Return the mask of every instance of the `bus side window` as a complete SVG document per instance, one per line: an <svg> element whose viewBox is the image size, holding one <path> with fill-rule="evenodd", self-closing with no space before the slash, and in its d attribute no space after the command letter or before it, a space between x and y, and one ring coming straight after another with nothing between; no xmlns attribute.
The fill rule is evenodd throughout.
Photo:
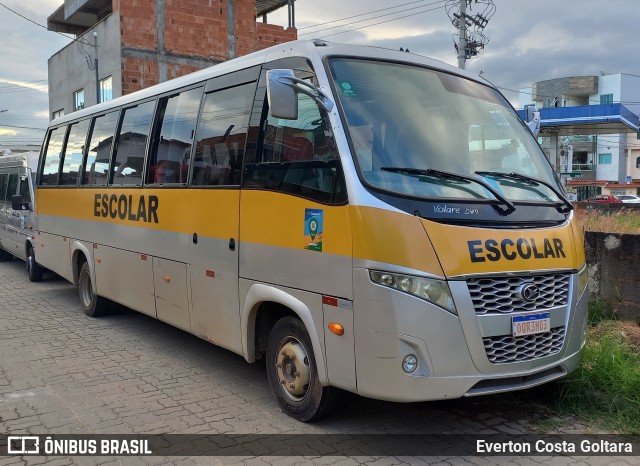
<svg viewBox="0 0 640 466"><path fill-rule="evenodd" d="M114 157L112 184L133 185L140 185L142 181L142 175L147 142L156 101L152 100L123 110L122 122L117 135Z"/></svg>
<svg viewBox="0 0 640 466"><path fill-rule="evenodd" d="M298 120L286 120L274 118L269 114L264 128L261 154L257 154L256 163L246 165L245 186L249 188L254 187L278 191L302 197L322 203L337 204L346 202L346 189L340 159L326 112L318 107L314 100L300 92L298 96Z"/></svg>
<svg viewBox="0 0 640 466"><path fill-rule="evenodd" d="M210 93L206 95L201 118L198 125L192 180L193 185L201 186L224 185L238 185L240 181L240 169L243 159L248 125L255 88L255 82Z"/></svg>
<svg viewBox="0 0 640 466"><path fill-rule="evenodd" d="M6 191L8 179L6 173L2 173L1 175L0 173L0 202L5 202L6 200Z"/></svg>
<svg viewBox="0 0 640 466"><path fill-rule="evenodd" d="M57 185L58 179L58 175L60 164L61 154L65 137L67 126L61 126L50 131L47 147L44 154L44 161L42 167L42 173L40 181L40 185Z"/></svg>
<svg viewBox="0 0 640 466"><path fill-rule="evenodd" d="M119 112L115 111L94 118L92 128L89 137L89 143L85 162L83 166L83 170L81 184L93 186L107 186L110 156L112 144Z"/></svg>
<svg viewBox="0 0 640 466"><path fill-rule="evenodd" d="M88 119L72 124L70 127L69 134L63 157L63 161L61 174L59 182L60 185L77 185L78 179L78 175L82 162L84 156L86 139L89 124L89 120Z"/></svg>
<svg viewBox="0 0 640 466"><path fill-rule="evenodd" d="M159 102L157 124L154 135L154 143L149 155L149 166L147 178L147 184L187 184L189 161L203 89L202 86L170 96L161 98Z"/></svg>

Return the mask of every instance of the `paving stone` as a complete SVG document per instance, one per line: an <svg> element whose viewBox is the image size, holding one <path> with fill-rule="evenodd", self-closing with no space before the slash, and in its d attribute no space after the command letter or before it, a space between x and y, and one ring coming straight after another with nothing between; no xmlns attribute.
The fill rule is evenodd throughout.
<svg viewBox="0 0 640 466"><path fill-rule="evenodd" d="M271 396L263 364L249 365L242 358L168 325L129 310L99 319L88 318L82 313L75 288L63 280L48 274L42 283L29 283L21 262L0 262L0 432L14 433L33 431L44 434L207 433L247 434L398 433L530 433L527 423L515 413L496 412L491 398L473 398L441 402L401 404L370 400L350 394L333 417L314 424L302 424L285 415ZM283 466L302 464L341 465L365 464L369 465L432 464L455 465L515 464L521 466L543 464L638 465L637 458L454 457L389 457L369 456L376 445L364 445L359 456L266 457L0 457L0 466L31 464L96 466L150 464L197 465L224 464Z"/></svg>

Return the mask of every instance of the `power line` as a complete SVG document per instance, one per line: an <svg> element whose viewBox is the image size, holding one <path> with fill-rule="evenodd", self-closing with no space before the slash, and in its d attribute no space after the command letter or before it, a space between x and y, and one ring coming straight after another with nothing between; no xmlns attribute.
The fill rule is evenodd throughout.
<svg viewBox="0 0 640 466"><path fill-rule="evenodd" d="M312 25L299 28L299 30L312 28L350 19L368 15L379 12L397 8L408 5L418 3L422 3L426 0L418 0L389 7L371 11L363 13L342 18L340 18ZM434 3L422 5L417 7L413 7L409 9L402 10L391 13L390 14L400 13L401 12L424 7L429 6L435 3L444 3L445 0L434 2ZM385 15L382 15L346 24L342 24L323 29L321 30L326 30L368 20L373 19L380 17ZM315 32L304 33L299 35L306 35L314 33L319 31L313 31Z"/></svg>
<svg viewBox="0 0 640 466"><path fill-rule="evenodd" d="M74 42L79 42L88 45L92 46L94 45L82 40L78 39L71 38L64 34L57 31L51 31L48 27L41 24L31 19L12 9L5 5L4 3L0 2L0 6L4 7L4 8L18 16L33 24L50 32L53 32L61 36Z"/></svg>
<svg viewBox="0 0 640 466"><path fill-rule="evenodd" d="M16 128L21 129L26 129L42 131L46 131L46 128L40 128L24 126L9 125L5 124L0 124L0 127Z"/></svg>
<svg viewBox="0 0 640 466"><path fill-rule="evenodd" d="M23 92L34 91L44 92L48 92L48 91L44 89L26 88L22 88L20 89L10 90L4 91L0 91L0 94L10 94Z"/></svg>
<svg viewBox="0 0 640 466"><path fill-rule="evenodd" d="M21 82L18 84L12 83L8 83L4 86L0 85L0 91L19 87L24 87L24 85L33 84L43 83L48 82L48 79L40 79L42 80L29 81Z"/></svg>
<svg viewBox="0 0 640 466"><path fill-rule="evenodd" d="M443 8L440 5L439 7L428 9L410 14L375 23L351 29L330 34L324 34L320 37L324 38L342 34L352 32L358 30L383 24L409 17L428 12L437 10ZM347 24L341 26L347 26L358 22ZM322 30L314 32L314 34L318 32L323 31ZM336 29L334 28L326 28L329 29ZM436 3L442 3L441 1Z"/></svg>

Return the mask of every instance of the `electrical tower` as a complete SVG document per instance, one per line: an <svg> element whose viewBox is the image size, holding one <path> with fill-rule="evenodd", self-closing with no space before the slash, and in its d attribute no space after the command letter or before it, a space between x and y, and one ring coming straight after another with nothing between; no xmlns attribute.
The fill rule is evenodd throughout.
<svg viewBox="0 0 640 466"><path fill-rule="evenodd" d="M456 50L458 58L458 67L464 70L466 60L477 56L484 51L484 48L490 39L484 34L484 30L496 10L493 0L448 0L445 6L448 16L454 27L458 29L457 38L454 34L454 46ZM478 10L474 15L473 11L474 9Z"/></svg>

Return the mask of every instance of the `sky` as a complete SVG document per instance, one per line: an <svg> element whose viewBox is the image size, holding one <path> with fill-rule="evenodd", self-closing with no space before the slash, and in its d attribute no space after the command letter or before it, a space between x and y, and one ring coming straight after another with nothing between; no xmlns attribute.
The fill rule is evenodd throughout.
<svg viewBox="0 0 640 466"><path fill-rule="evenodd" d="M634 0L494 0L495 10L483 32L489 39L483 53L467 62L467 70L488 80L500 88L507 98L517 107L518 90L538 81L568 76L624 73L640 75L640 42L636 36L640 23L640 8L634 8ZM322 38L330 41L365 44L395 49L401 48L457 66L457 56L453 46L456 32L447 15L446 1L426 0L296 0L296 24L300 39ZM49 119L47 89L47 60L72 40L40 27L7 10L3 5L39 24L46 25L46 18L63 4L63 0L0 0L0 144L40 143ZM287 25L287 8L268 15L269 24ZM482 13L485 5L473 1L469 13Z"/></svg>

